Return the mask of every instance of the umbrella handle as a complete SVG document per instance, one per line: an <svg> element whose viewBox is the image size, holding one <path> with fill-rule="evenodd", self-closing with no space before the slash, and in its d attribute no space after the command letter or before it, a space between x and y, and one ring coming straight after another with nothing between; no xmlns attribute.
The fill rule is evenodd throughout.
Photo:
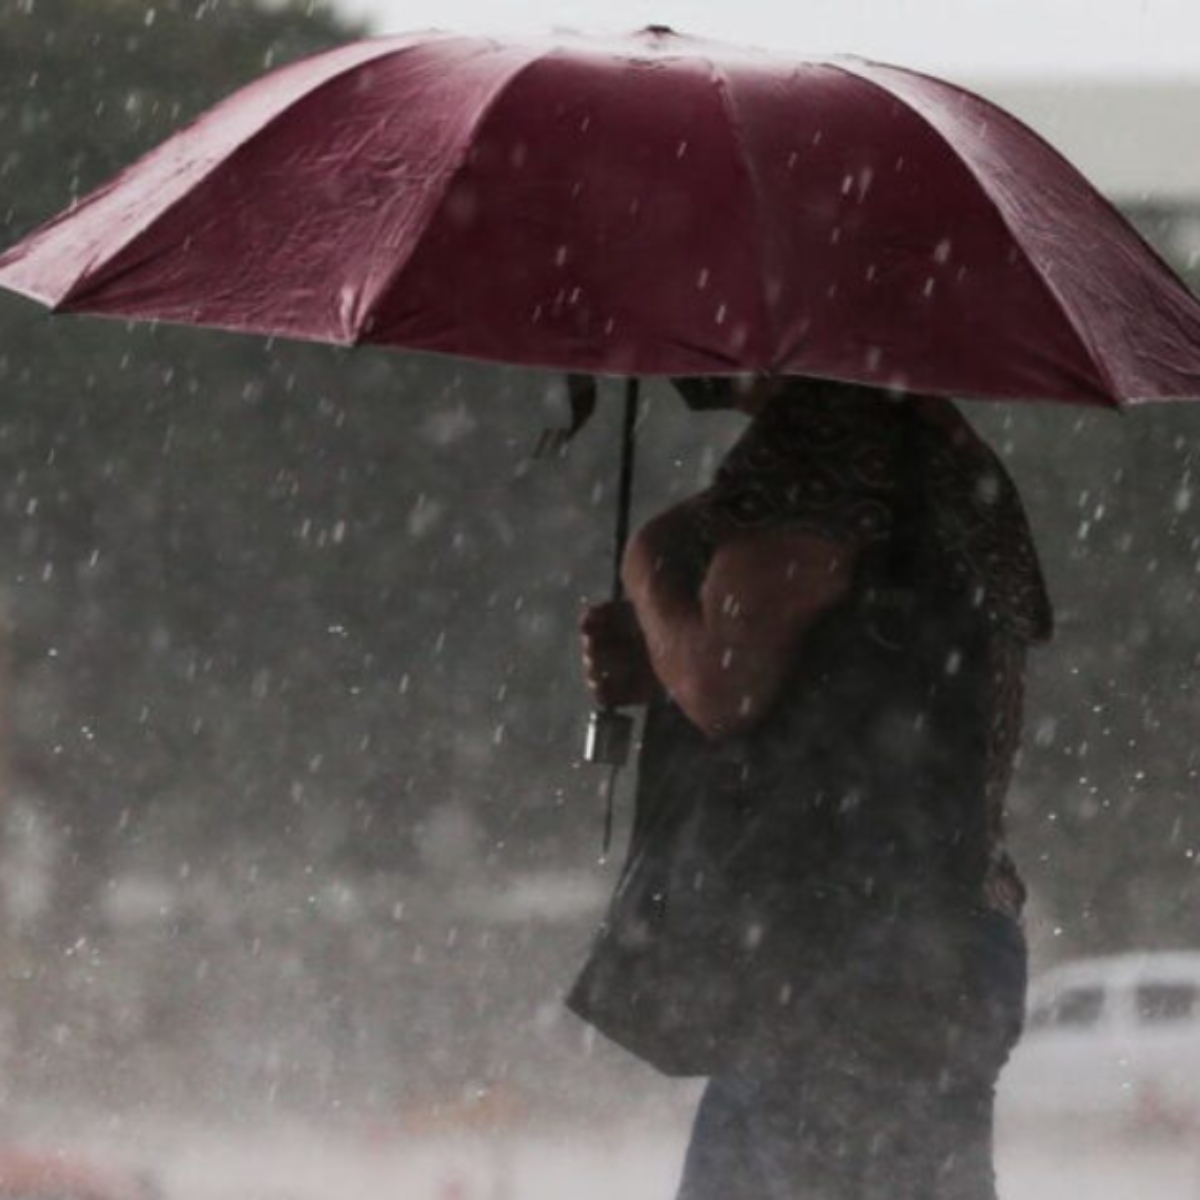
<svg viewBox="0 0 1200 1200"><path fill-rule="evenodd" d="M618 773L628 760L634 729L634 719L629 715L614 708L592 710L589 716L584 751L585 761L610 767L605 789L605 812L602 843L602 858L606 858L611 846L615 804L615 788Z"/></svg>

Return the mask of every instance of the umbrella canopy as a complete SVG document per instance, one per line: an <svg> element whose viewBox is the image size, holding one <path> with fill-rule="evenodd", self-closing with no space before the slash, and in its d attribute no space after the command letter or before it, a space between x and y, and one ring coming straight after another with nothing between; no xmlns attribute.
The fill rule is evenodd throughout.
<svg viewBox="0 0 1200 1200"><path fill-rule="evenodd" d="M0 284L67 311L155 319L346 344L371 343L594 373L692 375L750 372L805 374L947 394L1109 404L1200 396L1200 304L1117 213L1062 157L1022 124L979 97L925 75L855 59L799 61L650 30L623 40L552 39L509 42L434 32L358 42L281 69L247 87L0 258Z"/></svg>

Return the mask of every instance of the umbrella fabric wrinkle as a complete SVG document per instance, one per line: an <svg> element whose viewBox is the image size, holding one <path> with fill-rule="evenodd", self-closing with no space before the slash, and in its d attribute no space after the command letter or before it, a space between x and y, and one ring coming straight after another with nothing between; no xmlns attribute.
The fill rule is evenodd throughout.
<svg viewBox="0 0 1200 1200"><path fill-rule="evenodd" d="M693 356L696 362L707 364L693 373L698 376L743 376L749 373L743 359L730 355L720 355L707 345L677 336L671 343L673 347L688 355Z"/></svg>
<svg viewBox="0 0 1200 1200"><path fill-rule="evenodd" d="M1149 401L1185 398L1200 399L1200 368L1196 364L1194 355L1189 356L1189 347L1195 336L1182 314L1176 310L1161 314L1160 319L1170 321L1175 327L1175 338L1154 347L1135 346L1130 351L1147 368L1146 374L1156 377L1160 374L1190 380L1192 389L1189 397L1181 397L1177 393L1168 395L1147 393L1138 398ZM1127 326L1131 326L1137 321L1138 313L1136 307L1126 303Z"/></svg>

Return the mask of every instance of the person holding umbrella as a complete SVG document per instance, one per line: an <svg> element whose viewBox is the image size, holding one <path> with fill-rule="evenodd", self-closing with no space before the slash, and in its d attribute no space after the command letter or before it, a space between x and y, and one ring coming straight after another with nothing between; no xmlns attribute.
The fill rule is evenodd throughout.
<svg viewBox="0 0 1200 1200"><path fill-rule="evenodd" d="M1018 735L1023 652L1050 634L1050 611L1018 496L1001 467L942 397L1119 407L1200 399L1200 302L1099 193L1035 132L981 97L923 73L855 58L799 58L705 41L654 25L623 39L561 35L516 39L430 31L352 43L265 74L0 256L0 285L63 312L178 323L347 345L369 344L627 380L625 464L630 464L639 378L672 377L693 401L736 403L754 419L710 489L641 529L623 563L630 604L601 605L583 616L586 670L599 701L647 705L631 851L609 914L569 1003L604 1032L668 1073L710 1076L682 1196L986 1199L991 1193L990 1090L1018 1027L1025 958L1017 922L1023 890L1002 847L1001 805ZM615 762L619 737L595 761Z"/></svg>
<svg viewBox="0 0 1200 1200"><path fill-rule="evenodd" d="M1021 1026L1025 978L1021 883L1003 846L1003 799L1018 743L1024 651L1051 634L1051 611L1020 500L1003 467L947 401L833 382L763 378L750 382L682 380L676 385L693 399L726 399L753 418L708 489L648 522L632 539L622 565L628 601L588 606L581 620L585 678L598 703L647 705L633 846L610 913L569 1003L582 1017L671 1073L710 1075L688 1153L679 1199L976 1200L994 1196L991 1141L993 1086Z"/></svg>

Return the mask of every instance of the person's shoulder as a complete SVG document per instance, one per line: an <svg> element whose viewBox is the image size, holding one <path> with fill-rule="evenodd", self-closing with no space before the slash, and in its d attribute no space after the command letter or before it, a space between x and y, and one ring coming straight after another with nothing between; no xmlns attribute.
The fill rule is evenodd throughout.
<svg viewBox="0 0 1200 1200"><path fill-rule="evenodd" d="M849 385L804 380L780 390L756 416L721 465L707 497L707 514L714 527L742 528L772 525L805 529L840 542L867 543L887 536L895 499L902 418L900 406L875 390Z"/></svg>

